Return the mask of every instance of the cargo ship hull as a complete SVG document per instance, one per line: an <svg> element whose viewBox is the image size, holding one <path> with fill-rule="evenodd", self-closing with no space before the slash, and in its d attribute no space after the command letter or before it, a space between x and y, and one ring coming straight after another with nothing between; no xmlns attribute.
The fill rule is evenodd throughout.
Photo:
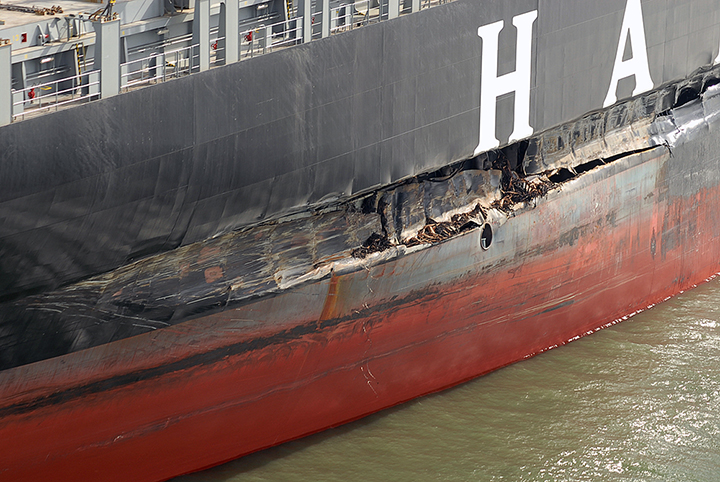
<svg viewBox="0 0 720 482"><path fill-rule="evenodd" d="M482 249L480 229L413 251L369 255L363 268L323 277L280 293L163 329L2 372L2 447L3 479L12 480L56 479L158 480L195 470L331 427L422 395L446 388L590 333L688 289L720 271L720 216L717 209L720 193L716 173L718 140L706 136L671 150L662 145L623 158L580 175L521 209L496 229L488 250Z"/></svg>
<svg viewBox="0 0 720 482"><path fill-rule="evenodd" d="M331 427L457 384L573 340L650 307L720 273L720 69L712 64L720 38L720 20L713 2L693 2L689 8L628 0L587 9L558 2L458 2L296 47L0 128L1 209L0 238L0 480L165 480ZM270 82L247 84L257 71ZM636 62L624 59L626 42ZM161 109L136 119L150 105ZM177 103L178 92L195 102ZM275 82L290 71L288 84Z"/></svg>

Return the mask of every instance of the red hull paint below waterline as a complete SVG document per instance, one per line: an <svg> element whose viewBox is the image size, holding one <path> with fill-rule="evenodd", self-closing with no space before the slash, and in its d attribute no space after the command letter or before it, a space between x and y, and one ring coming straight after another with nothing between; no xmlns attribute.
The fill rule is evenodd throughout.
<svg viewBox="0 0 720 482"><path fill-rule="evenodd" d="M673 153L661 147L627 157L578 177L496 227L494 242L487 251L481 250L479 230L374 263L371 256L366 268L323 278L236 308L130 338L1 372L0 473L1 480L160 480L213 465L370 414L422 395L444 389L589 333L699 283L719 270L720 186L700 179L704 171L717 165L717 159L696 159L697 152L706 152L716 141L703 141L705 145Z"/></svg>

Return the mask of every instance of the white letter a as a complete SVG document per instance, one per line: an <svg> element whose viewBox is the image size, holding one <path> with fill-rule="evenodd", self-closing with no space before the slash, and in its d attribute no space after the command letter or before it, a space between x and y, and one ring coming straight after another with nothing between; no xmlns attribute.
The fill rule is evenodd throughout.
<svg viewBox="0 0 720 482"><path fill-rule="evenodd" d="M604 108L617 102L616 93L618 81L628 77L634 75L636 84L632 94L634 96L652 89L654 85L650 76L645 37L643 19L640 0L627 0L622 26L609 89L603 105ZM622 60L628 38L629 34L632 53L632 58L625 61Z"/></svg>

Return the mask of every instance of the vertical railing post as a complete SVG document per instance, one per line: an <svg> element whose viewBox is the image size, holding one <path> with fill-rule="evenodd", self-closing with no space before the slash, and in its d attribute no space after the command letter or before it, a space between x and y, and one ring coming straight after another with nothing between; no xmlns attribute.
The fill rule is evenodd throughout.
<svg viewBox="0 0 720 482"><path fill-rule="evenodd" d="M165 57L165 52L161 52L156 59L156 67L159 71L157 77L160 81L164 82L166 79L166 71L167 63Z"/></svg>
<svg viewBox="0 0 720 482"><path fill-rule="evenodd" d="M219 65L225 65L226 61L225 57L226 51L225 47L227 38L227 4L224 0L219 6L220 7L218 23L218 37L216 41L217 44L215 62Z"/></svg>
<svg viewBox="0 0 720 482"><path fill-rule="evenodd" d="M398 18L399 14L399 7L400 5L399 0L388 0L388 19Z"/></svg>
<svg viewBox="0 0 720 482"><path fill-rule="evenodd" d="M312 36L312 0L300 0L299 10L302 18L301 22L302 42L305 43L310 43Z"/></svg>
<svg viewBox="0 0 720 482"><path fill-rule="evenodd" d="M412 13L418 12L420 9L420 0L411 0L411 9Z"/></svg>
<svg viewBox="0 0 720 482"><path fill-rule="evenodd" d="M8 40L0 39L0 126L6 125L12 122L13 115L12 74L12 45Z"/></svg>
<svg viewBox="0 0 720 482"><path fill-rule="evenodd" d="M239 0L225 0L225 13L224 32L223 36L225 37L224 44L224 52L225 64L233 63L239 61Z"/></svg>
<svg viewBox="0 0 720 482"><path fill-rule="evenodd" d="M330 35L331 17L330 4L329 0L322 0L322 14L321 37L325 38Z"/></svg>
<svg viewBox="0 0 720 482"><path fill-rule="evenodd" d="M100 74L96 68L94 67L92 72L88 76L88 84L93 84L88 86L88 95L93 96L90 98L98 98L100 91L99 82L100 78Z"/></svg>
<svg viewBox="0 0 720 482"><path fill-rule="evenodd" d="M93 22L93 26L96 34L95 45L95 52L94 69L100 70L100 98L104 98L119 94L120 88L120 19L105 21L102 20Z"/></svg>
<svg viewBox="0 0 720 482"><path fill-rule="evenodd" d="M193 33L192 41L193 45L199 45L199 71L205 71L209 69L210 57L210 4L209 0L196 0L195 5L193 23L192 27Z"/></svg>

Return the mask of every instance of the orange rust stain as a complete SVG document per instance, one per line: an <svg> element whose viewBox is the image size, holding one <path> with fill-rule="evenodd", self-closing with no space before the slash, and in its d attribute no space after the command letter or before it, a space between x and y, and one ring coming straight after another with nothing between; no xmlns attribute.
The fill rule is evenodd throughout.
<svg viewBox="0 0 720 482"><path fill-rule="evenodd" d="M207 268L204 272L205 279L207 283L212 283L222 278L224 274L222 268L218 266L214 266L216 267Z"/></svg>
<svg viewBox="0 0 720 482"><path fill-rule="evenodd" d="M319 321L330 319L336 317L336 306L338 298L338 277L332 274L330 281L326 298L321 315Z"/></svg>
<svg viewBox="0 0 720 482"><path fill-rule="evenodd" d="M220 254L220 248L216 247L204 247L200 252L196 262L198 264L202 264L208 261L214 257Z"/></svg>

